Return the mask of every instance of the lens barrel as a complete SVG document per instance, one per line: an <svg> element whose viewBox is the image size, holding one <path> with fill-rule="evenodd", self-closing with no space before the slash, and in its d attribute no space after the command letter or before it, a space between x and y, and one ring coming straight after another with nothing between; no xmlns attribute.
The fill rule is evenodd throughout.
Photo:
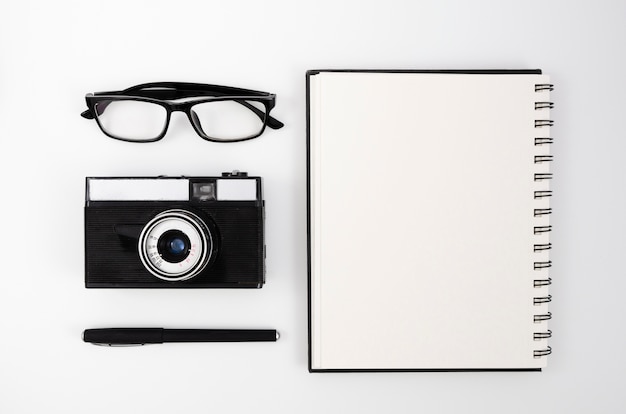
<svg viewBox="0 0 626 414"><path fill-rule="evenodd" d="M176 209L162 212L156 216L144 226L139 238L138 249L141 260L146 269L155 276L161 279L169 281L181 281L188 280L198 275L205 268L212 258L215 252L214 238L209 225L197 215L188 211Z"/></svg>
<svg viewBox="0 0 626 414"><path fill-rule="evenodd" d="M157 250L161 257L166 261L170 263L179 263L186 259L190 252L191 243L188 236L180 230L175 229L173 230L169 230L162 234L157 242Z"/></svg>

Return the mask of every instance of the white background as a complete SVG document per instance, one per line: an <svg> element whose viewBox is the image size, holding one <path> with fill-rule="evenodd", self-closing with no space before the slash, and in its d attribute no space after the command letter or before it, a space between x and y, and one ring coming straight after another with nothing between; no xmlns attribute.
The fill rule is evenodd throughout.
<svg viewBox="0 0 626 414"><path fill-rule="evenodd" d="M619 1L315 1L55 1L4 1L0 7L0 110L2 217L0 239L0 413L345 412L514 412L623 412L626 407L623 376L626 366L624 326L626 285L625 123L626 71L626 3ZM555 92L553 234L553 353L543 373L437 373L311 374L307 373L306 282L305 70L315 68L540 68L553 77ZM83 286L83 213L85 176L180 175L214 175L235 168L264 177L268 280L262 290L86 290ZM137 83L167 80L222 84L269 91L279 95L273 114L287 126L244 144L217 144L200 140L182 115L174 117L169 134L160 143L132 144L107 139L93 122L81 118L85 93L124 88ZM80 341L84 328L108 326L226 327L276 327L283 336L277 343L156 345L136 348L98 348Z"/></svg>

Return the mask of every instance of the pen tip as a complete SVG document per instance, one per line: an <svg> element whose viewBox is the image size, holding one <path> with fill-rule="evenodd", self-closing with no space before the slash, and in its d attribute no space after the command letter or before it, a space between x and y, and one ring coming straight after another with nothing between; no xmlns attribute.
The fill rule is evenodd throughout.
<svg viewBox="0 0 626 414"><path fill-rule="evenodd" d="M276 332L276 339L277 341L280 337L280 334L277 330Z"/></svg>

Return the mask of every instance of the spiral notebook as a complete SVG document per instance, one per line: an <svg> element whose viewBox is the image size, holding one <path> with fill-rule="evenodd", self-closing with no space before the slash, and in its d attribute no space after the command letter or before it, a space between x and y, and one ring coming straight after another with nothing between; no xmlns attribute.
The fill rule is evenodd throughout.
<svg viewBox="0 0 626 414"><path fill-rule="evenodd" d="M320 70L307 72L309 291L309 371L542 370L548 356L550 284L550 170L551 118L550 79L539 70L465 71L354 71Z"/></svg>

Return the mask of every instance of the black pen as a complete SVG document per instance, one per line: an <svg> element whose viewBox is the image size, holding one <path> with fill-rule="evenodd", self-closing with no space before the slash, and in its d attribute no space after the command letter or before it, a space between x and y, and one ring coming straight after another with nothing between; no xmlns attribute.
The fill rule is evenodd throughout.
<svg viewBox="0 0 626 414"><path fill-rule="evenodd" d="M275 342L279 337L278 331L271 329L175 329L153 328L107 328L103 329L86 329L83 333L83 340L96 345L113 346L127 346L151 344L159 344L173 342L253 342L266 341Z"/></svg>

